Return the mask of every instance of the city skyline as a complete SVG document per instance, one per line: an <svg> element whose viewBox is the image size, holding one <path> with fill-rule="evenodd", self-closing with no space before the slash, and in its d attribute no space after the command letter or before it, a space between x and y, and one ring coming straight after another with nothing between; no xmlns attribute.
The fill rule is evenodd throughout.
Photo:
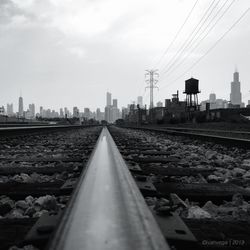
<svg viewBox="0 0 250 250"><path fill-rule="evenodd" d="M248 104L250 100L246 98L246 102L242 102L241 83L239 80L239 72L236 68L233 74L233 80L234 81L230 82L230 87L228 84L228 88L231 88L231 90L229 94L229 97L224 99L227 103L230 102L234 105L240 104L239 105L245 104L246 105ZM105 113L105 108L108 106L112 106L112 105L119 109L125 108L130 104L139 104L141 108L146 104L149 108L149 100L148 98L148 103L146 103L142 96L137 96L134 101L127 102L126 105L122 106L119 107L118 103L118 99L112 99L112 93L108 91L106 93L106 105L103 107L97 107L94 111L94 112L98 109L103 110ZM19 108L20 110L20 102L21 104L21 108L24 112L24 109L30 109L30 105L34 105L33 103L31 104L26 104L27 108L25 108L22 95L18 98L17 110L20 114ZM155 100L154 105L155 107L159 107L162 105L159 103L164 103L165 99L167 99L167 97L163 100ZM74 112L74 108L84 109L87 107L79 107L75 105L72 105L72 108L68 107L66 107L69 111L73 110L72 115ZM15 112L15 108L13 106L13 102L8 102L6 105L6 112L9 108L10 109L9 105L12 105L11 110ZM57 111L62 108L66 108L61 105L60 109L56 109L51 107L47 107L47 108L42 105L42 107ZM208 102L206 100L200 100L200 103L202 107L203 105L202 109L204 109L204 103ZM211 95L214 95L218 97L216 93L209 93L209 99L212 104L211 98ZM224 108L225 104L220 104L219 106L223 108ZM181 98L179 99L185 101L185 97ZM219 100L223 100L223 98L219 98ZM233 91L234 93L232 97L232 95ZM116 103L114 106L114 102ZM113 105L112 103L113 100Z"/></svg>
<svg viewBox="0 0 250 250"><path fill-rule="evenodd" d="M167 65L197 24L211 4L211 0L199 1L184 27L168 52L164 54L196 1L168 1L160 0L155 3L145 0L142 8L141 2L137 0L119 1L109 0L104 3L100 1L87 2L78 0L72 1L65 0L59 1L51 0L37 1L5 0L0 2L0 11L3 15L0 21L0 46L1 50L0 67L2 94L1 103L6 104L11 100L16 108L17 102L17 93L21 88L26 103L34 103L38 106L47 106L58 110L62 105L71 109L75 106L80 107L88 107L92 110L105 105L104 93L109 89L119 100L120 106L126 106L129 100L136 100L137 96L143 96L146 85L144 81L144 71L151 68L160 69L159 85L160 91L155 91L155 100L163 100L170 97L178 89L182 94L184 81L192 76L200 80L201 95L199 100L205 100L210 93L215 92L221 99L228 99L230 92L228 84L231 79L231 74L236 64L241 74L243 102L247 102L249 98L249 57L248 43L250 39L249 14L245 15L229 33L195 67L187 71L185 70L202 57L231 26L242 16L250 5L245 1L237 1L231 5L230 0L223 8L223 0L215 6L211 16L207 20L206 25L212 25L222 14L213 19L221 7L225 14L193 53L186 52L187 60L179 67L173 67L169 73L163 73ZM187 72L175 82L172 81L185 71ZM148 105L147 94L143 97ZM204 25L201 30L206 34Z"/></svg>

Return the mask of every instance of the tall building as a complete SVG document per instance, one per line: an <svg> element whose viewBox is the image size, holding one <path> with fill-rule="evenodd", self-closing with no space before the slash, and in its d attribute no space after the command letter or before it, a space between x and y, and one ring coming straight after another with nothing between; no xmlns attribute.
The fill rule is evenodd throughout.
<svg viewBox="0 0 250 250"><path fill-rule="evenodd" d="M230 101L232 105L241 105L242 101L242 95L240 90L241 84L239 80L239 72L235 71L233 75L233 82L231 82L231 88Z"/></svg>
<svg viewBox="0 0 250 250"><path fill-rule="evenodd" d="M96 111L96 119L97 121L101 121L103 119L101 110L99 109L101 108L97 108Z"/></svg>
<svg viewBox="0 0 250 250"><path fill-rule="evenodd" d="M138 96L137 99L137 105L141 106L139 107L142 108L143 106L143 97L142 96Z"/></svg>
<svg viewBox="0 0 250 250"><path fill-rule="evenodd" d="M105 109L105 117L104 117L107 122L111 122L111 106L106 106Z"/></svg>
<svg viewBox="0 0 250 250"><path fill-rule="evenodd" d="M7 115L9 116L13 116L14 113L13 108L13 103L9 104L8 102L7 105Z"/></svg>
<svg viewBox="0 0 250 250"><path fill-rule="evenodd" d="M83 116L88 119L92 118L91 117L91 113L89 108L84 108L84 112Z"/></svg>
<svg viewBox="0 0 250 250"><path fill-rule="evenodd" d="M62 118L64 117L63 108L60 108L60 112L59 117Z"/></svg>
<svg viewBox="0 0 250 250"><path fill-rule="evenodd" d="M111 98L111 93L107 92L106 95L106 106L111 106L111 100L112 96Z"/></svg>
<svg viewBox="0 0 250 250"><path fill-rule="evenodd" d="M117 99L113 99L113 107L118 108L118 100Z"/></svg>
<svg viewBox="0 0 250 250"><path fill-rule="evenodd" d="M23 99L20 95L19 99L18 114L19 117L23 117L24 110L23 107Z"/></svg>
<svg viewBox="0 0 250 250"><path fill-rule="evenodd" d="M215 93L211 93L209 96L209 101L210 103L214 103L216 100L216 94Z"/></svg>
<svg viewBox="0 0 250 250"><path fill-rule="evenodd" d="M111 104L112 96L110 92L107 92L106 95L106 100L105 113L105 117L104 117L107 122L111 122L111 108L112 108Z"/></svg>
<svg viewBox="0 0 250 250"><path fill-rule="evenodd" d="M70 117L70 113L67 107L65 107L64 110L65 118L69 118Z"/></svg>
<svg viewBox="0 0 250 250"><path fill-rule="evenodd" d="M122 107L122 116L121 114L122 118L123 119L127 118L126 117L129 113L129 108Z"/></svg>
<svg viewBox="0 0 250 250"><path fill-rule="evenodd" d="M40 106L40 117L43 117L43 106Z"/></svg>
<svg viewBox="0 0 250 250"><path fill-rule="evenodd" d="M120 118L120 113L118 108L114 106L112 106L110 110L110 122L114 122L118 119Z"/></svg>
<svg viewBox="0 0 250 250"><path fill-rule="evenodd" d="M4 115L5 114L5 110L4 106L0 106L0 115Z"/></svg>
<svg viewBox="0 0 250 250"><path fill-rule="evenodd" d="M73 107L73 118L79 118L79 109L77 107Z"/></svg>
<svg viewBox="0 0 250 250"><path fill-rule="evenodd" d="M31 120L33 118L35 118L35 104L29 104L29 112Z"/></svg>

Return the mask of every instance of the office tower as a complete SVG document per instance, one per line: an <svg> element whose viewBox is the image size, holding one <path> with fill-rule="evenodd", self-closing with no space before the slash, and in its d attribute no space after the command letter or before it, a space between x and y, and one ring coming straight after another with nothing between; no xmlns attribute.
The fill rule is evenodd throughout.
<svg viewBox="0 0 250 250"><path fill-rule="evenodd" d="M111 106L111 93L107 92L106 95L106 106Z"/></svg>
<svg viewBox="0 0 250 250"><path fill-rule="evenodd" d="M241 105L242 99L241 90L240 92L241 83L239 81L239 72L235 71L233 77L233 82L231 82L231 89L230 100L232 105Z"/></svg>
<svg viewBox="0 0 250 250"><path fill-rule="evenodd" d="M63 108L60 108L60 113L59 117L62 118L64 117Z"/></svg>
<svg viewBox="0 0 250 250"><path fill-rule="evenodd" d="M0 106L0 115L4 115L5 113L5 107L4 106Z"/></svg>
<svg viewBox="0 0 250 250"><path fill-rule="evenodd" d="M113 107L117 108L118 107L118 103L117 99L113 99Z"/></svg>
<svg viewBox="0 0 250 250"><path fill-rule="evenodd" d="M120 114L119 109L117 107L113 106L110 108L110 122L114 122L121 117L118 115Z"/></svg>
<svg viewBox="0 0 250 250"><path fill-rule="evenodd" d="M209 101L210 103L214 103L216 100L216 94L215 93L211 93L209 96Z"/></svg>
<svg viewBox="0 0 250 250"><path fill-rule="evenodd" d="M88 119L90 119L90 109L88 108L84 108L84 117Z"/></svg>
<svg viewBox="0 0 250 250"><path fill-rule="evenodd" d="M122 107L122 115L121 113L122 119L125 119L126 117L129 113L129 109L124 107Z"/></svg>
<svg viewBox="0 0 250 250"><path fill-rule="evenodd" d="M67 108L66 106L64 109L64 112L65 118L69 118L70 117L70 113L68 109Z"/></svg>
<svg viewBox="0 0 250 250"><path fill-rule="evenodd" d="M107 122L111 122L111 116L112 110L111 112L112 107L111 104L111 100L112 94L108 92L106 94L106 100L105 115L105 119Z"/></svg>
<svg viewBox="0 0 250 250"><path fill-rule="evenodd" d="M137 106L138 104L141 109L143 106L143 97L142 96L138 96L137 99Z"/></svg>
<svg viewBox="0 0 250 250"><path fill-rule="evenodd" d="M78 118L79 116L79 109L77 107L73 107L73 118Z"/></svg>
<svg viewBox="0 0 250 250"><path fill-rule="evenodd" d="M44 107L40 106L40 117L43 117L43 108Z"/></svg>
<svg viewBox="0 0 250 250"><path fill-rule="evenodd" d="M24 110L23 109L23 99L20 95L19 99L18 114L19 117L23 117Z"/></svg>
<svg viewBox="0 0 250 250"><path fill-rule="evenodd" d="M8 116L12 116L14 114L13 107L13 103L9 104L8 102L7 107L7 114Z"/></svg>
<svg viewBox="0 0 250 250"><path fill-rule="evenodd" d="M30 118L35 118L35 104L29 104L29 112Z"/></svg>
<svg viewBox="0 0 250 250"><path fill-rule="evenodd" d="M97 121L101 121L102 120L100 108L97 108L96 111L96 119Z"/></svg>
<svg viewBox="0 0 250 250"><path fill-rule="evenodd" d="M106 106L105 109L105 119L107 122L111 122L111 106Z"/></svg>

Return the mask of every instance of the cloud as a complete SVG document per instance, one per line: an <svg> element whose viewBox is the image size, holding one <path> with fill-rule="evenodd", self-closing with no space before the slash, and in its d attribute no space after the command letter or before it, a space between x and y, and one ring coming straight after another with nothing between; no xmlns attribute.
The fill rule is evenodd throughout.
<svg viewBox="0 0 250 250"><path fill-rule="evenodd" d="M28 96L31 101L44 105L57 107L74 105L96 107L105 105L105 92L108 88L119 100L124 105L139 94L145 69L151 66L153 59L159 58L166 49L184 20L194 1L180 0L169 1L163 0L65 0L0 0L0 71L2 88L7 95L1 100L9 102L18 96L21 87L28 103ZM231 79L231 72L227 72L231 64L233 69L235 63L241 66L242 71L246 69L249 62L246 51L248 51L247 42L249 38L249 26L246 19L229 34L223 43L208 56L195 68L172 86L168 91L159 91L159 98L163 99L182 87L185 79L190 74L201 78L203 95L211 88L216 89L219 84L226 82L220 89L224 90ZM189 64L203 53L241 13L245 9L247 2L237 1L238 3L202 45L200 49L193 53L187 62L172 75L164 78L160 75L159 87L182 73ZM192 17L167 56L162 60L165 65L170 57L174 55L204 12L210 1L200 1ZM220 76L216 80L212 77L216 74ZM228 74L230 79L222 80ZM242 60L243 67L238 61ZM241 82L247 82L243 78ZM93 87L98 85L98 89Z"/></svg>

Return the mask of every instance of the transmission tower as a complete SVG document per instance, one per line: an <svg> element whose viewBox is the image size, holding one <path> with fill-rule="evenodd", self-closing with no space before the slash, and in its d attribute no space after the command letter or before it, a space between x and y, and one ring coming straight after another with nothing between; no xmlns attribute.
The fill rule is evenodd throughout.
<svg viewBox="0 0 250 250"><path fill-rule="evenodd" d="M145 77L148 77L145 82L149 85L145 89L149 88L150 90L150 104L149 108L152 109L154 106L153 96L153 92L154 88L160 89L156 86L156 85L158 81L159 80L154 78L157 77L159 77L159 74L156 72L159 70L146 70L147 74L146 72Z"/></svg>

